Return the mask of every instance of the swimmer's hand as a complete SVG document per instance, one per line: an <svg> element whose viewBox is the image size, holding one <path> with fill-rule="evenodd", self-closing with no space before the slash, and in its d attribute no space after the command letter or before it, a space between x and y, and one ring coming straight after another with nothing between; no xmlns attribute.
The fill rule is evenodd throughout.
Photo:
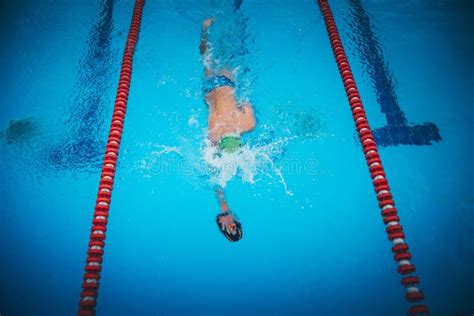
<svg viewBox="0 0 474 316"><path fill-rule="evenodd" d="M228 211L225 212L221 212L216 218L216 222L218 227L221 232L230 242L234 242L239 241L242 237L242 228L241 224L236 215Z"/></svg>

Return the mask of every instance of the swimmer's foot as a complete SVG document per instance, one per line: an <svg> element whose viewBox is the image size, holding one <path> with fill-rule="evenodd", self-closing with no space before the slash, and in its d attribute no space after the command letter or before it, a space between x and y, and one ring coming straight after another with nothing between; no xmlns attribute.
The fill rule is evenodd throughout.
<svg viewBox="0 0 474 316"><path fill-rule="evenodd" d="M202 31L203 33L206 32L215 21L216 19L215 17L211 17L209 18L205 18L207 19L203 20L202 25Z"/></svg>
<svg viewBox="0 0 474 316"><path fill-rule="evenodd" d="M236 215L229 210L221 213L217 215L216 220L218 227L221 232L229 241L234 242L239 241L242 237L242 229L241 224Z"/></svg>
<svg viewBox="0 0 474 316"><path fill-rule="evenodd" d="M211 17L211 18L204 19L202 23L201 38L201 42L199 47L201 55L203 55L206 53L207 49L208 42L207 39L207 34L208 30L215 20L215 17Z"/></svg>

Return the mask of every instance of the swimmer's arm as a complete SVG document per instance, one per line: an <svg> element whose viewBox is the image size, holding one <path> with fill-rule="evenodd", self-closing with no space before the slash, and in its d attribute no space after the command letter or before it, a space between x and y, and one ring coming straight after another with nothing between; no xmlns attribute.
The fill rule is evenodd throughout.
<svg viewBox="0 0 474 316"><path fill-rule="evenodd" d="M254 111L252 106L248 101L241 106L241 110L244 115L249 116L254 116Z"/></svg>

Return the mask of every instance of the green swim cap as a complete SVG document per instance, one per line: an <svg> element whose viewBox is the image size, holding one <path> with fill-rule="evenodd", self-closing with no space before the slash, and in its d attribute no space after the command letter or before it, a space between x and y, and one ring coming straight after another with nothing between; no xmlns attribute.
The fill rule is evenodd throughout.
<svg viewBox="0 0 474 316"><path fill-rule="evenodd" d="M242 143L240 137L238 136L228 135L230 136L225 136L220 140L218 145L221 150L226 153L233 153L239 150L242 145Z"/></svg>

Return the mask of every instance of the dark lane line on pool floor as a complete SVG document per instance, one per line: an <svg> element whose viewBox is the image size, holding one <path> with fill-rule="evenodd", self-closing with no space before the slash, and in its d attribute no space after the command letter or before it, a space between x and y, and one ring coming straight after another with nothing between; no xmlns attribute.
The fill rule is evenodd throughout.
<svg viewBox="0 0 474 316"><path fill-rule="evenodd" d="M360 59L373 84L375 91L377 100L386 118L387 125L373 130L377 145L382 146L411 145L431 145L433 141L438 142L442 140L439 130L436 124L429 122L422 124L408 124L407 118L401 108L397 98L392 76L388 64L385 60L382 51L381 46L371 26L371 21L360 0L350 0L350 7L353 18L351 38L355 44L356 49L360 55Z"/></svg>
<svg viewBox="0 0 474 316"><path fill-rule="evenodd" d="M110 87L113 56L111 45L113 26L113 12L115 0L102 0L98 22L92 26L89 35L84 53L80 61L77 80L73 93L73 104L69 111L69 116L62 123L66 131L60 136L65 138L59 140L59 144L53 145L49 153L49 161L57 168L64 169L89 168L93 165L100 164L105 145L104 139L100 135L104 120L104 110L112 103L106 93Z"/></svg>

